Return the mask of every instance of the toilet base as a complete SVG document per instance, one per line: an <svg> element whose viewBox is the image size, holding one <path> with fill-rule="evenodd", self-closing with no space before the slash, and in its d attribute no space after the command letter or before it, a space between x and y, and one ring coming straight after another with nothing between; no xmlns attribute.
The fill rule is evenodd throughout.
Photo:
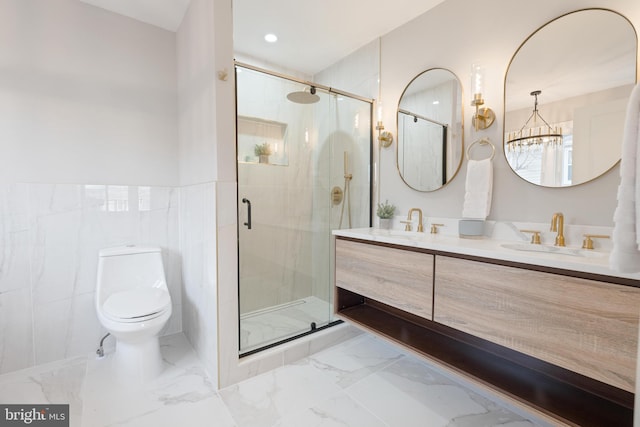
<svg viewBox="0 0 640 427"><path fill-rule="evenodd" d="M114 372L122 382L133 383L142 383L147 382L159 376L163 370L163 360L161 355L159 341L157 335L141 342L130 343L118 340L116 342L116 350L113 359L113 366Z"/></svg>

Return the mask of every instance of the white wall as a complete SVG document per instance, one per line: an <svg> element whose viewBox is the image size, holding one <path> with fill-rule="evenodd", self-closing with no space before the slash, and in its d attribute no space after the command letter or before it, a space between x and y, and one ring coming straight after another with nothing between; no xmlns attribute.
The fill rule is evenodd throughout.
<svg viewBox="0 0 640 427"><path fill-rule="evenodd" d="M192 0L177 34L179 105L179 153L181 196L181 225L180 242L183 264L183 279L184 331L201 359L215 384L220 383L220 364L238 364L237 257L237 219L235 171L235 108L232 42L232 21L231 2L227 0Z"/></svg>
<svg viewBox="0 0 640 427"><path fill-rule="evenodd" d="M217 174L216 168L215 113L215 62L213 54L214 45L213 2L192 1L177 32L179 111L179 168L181 185L188 185L214 181Z"/></svg>
<svg viewBox="0 0 640 427"><path fill-rule="evenodd" d="M161 247L174 310L165 334L181 331L181 268L178 239L177 142L177 114L175 34L72 0L1 0L0 5L0 373L73 356L93 353L105 332L97 320L94 304L98 250L103 247L131 244L157 245Z"/></svg>
<svg viewBox="0 0 640 427"><path fill-rule="evenodd" d="M215 96L214 24L214 3L210 1L193 0L177 33L179 105L179 155L181 191L180 211L181 219L180 243L183 263L183 330L204 363L210 376L217 382L217 311L216 212L216 179Z"/></svg>
<svg viewBox="0 0 640 427"><path fill-rule="evenodd" d="M367 98L374 99L378 99L379 54L380 40L373 40L340 61L321 71L314 75L312 80L317 83L332 87Z"/></svg>
<svg viewBox="0 0 640 427"><path fill-rule="evenodd" d="M0 4L0 153L0 182L83 183L138 184L164 186L177 184L177 116L175 34L74 0L3 0Z"/></svg>
<svg viewBox="0 0 640 427"><path fill-rule="evenodd" d="M465 96L465 146L486 135L496 144L493 202L489 219L549 222L553 212L563 211L567 222L577 224L611 226L616 202L619 168L615 168L600 179L573 188L555 189L537 187L522 180L509 168L502 153L501 145L503 128L503 81L510 60L520 45L530 34L550 20L568 12L587 7L606 7L625 15L635 26L636 30L640 30L640 4L635 0L613 0L609 1L579 0L568 2L545 0L526 2L507 0L490 0L482 2L470 2L462 0L448 0L429 12L384 36L382 40L382 98L385 104L385 124L387 128L395 128L395 110L402 92L411 79L424 70L435 67L448 68L458 75L462 83ZM412 207L421 207L427 216L460 218L462 209L467 162L452 182L440 190L430 193L420 193L405 186L397 173L395 145L391 149L382 150L380 186L382 200L388 199L399 206L402 215ZM490 129L476 133L471 129L470 82L471 63L481 62L486 69L485 101L496 113L496 121Z"/></svg>

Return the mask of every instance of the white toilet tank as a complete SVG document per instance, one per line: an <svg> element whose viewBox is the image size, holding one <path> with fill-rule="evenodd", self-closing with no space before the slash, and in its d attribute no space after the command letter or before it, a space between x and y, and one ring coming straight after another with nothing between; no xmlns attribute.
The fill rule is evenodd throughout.
<svg viewBox="0 0 640 427"><path fill-rule="evenodd" d="M167 289L160 247L128 246L103 249L99 251L97 279L97 295L98 303L102 304L111 294L140 287L151 287Z"/></svg>

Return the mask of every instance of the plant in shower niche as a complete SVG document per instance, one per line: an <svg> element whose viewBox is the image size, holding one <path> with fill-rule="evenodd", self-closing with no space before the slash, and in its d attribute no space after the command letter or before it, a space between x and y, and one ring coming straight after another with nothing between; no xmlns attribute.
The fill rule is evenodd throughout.
<svg viewBox="0 0 640 427"><path fill-rule="evenodd" d="M259 163L269 163L269 159L268 159L272 152L271 146L266 142L262 144L256 144L254 147L254 153L259 159Z"/></svg>
<svg viewBox="0 0 640 427"><path fill-rule="evenodd" d="M388 200L386 200L385 203L380 204L379 202L378 204L376 213L379 218L384 219L388 219L392 218L396 208L394 205L388 203Z"/></svg>
<svg viewBox="0 0 640 427"><path fill-rule="evenodd" d="M254 148L254 152L256 156L264 155L268 156L272 154L272 150L270 145L266 142L262 144L256 144Z"/></svg>

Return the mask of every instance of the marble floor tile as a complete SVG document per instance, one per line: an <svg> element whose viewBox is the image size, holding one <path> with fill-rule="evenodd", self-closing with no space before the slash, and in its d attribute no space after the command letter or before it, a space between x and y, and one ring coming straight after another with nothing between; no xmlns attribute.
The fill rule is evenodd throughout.
<svg viewBox="0 0 640 427"><path fill-rule="evenodd" d="M215 419L219 427L234 427L233 423L213 385L209 380L202 365L182 333L161 338L161 346L164 362L164 369L159 377L145 384L134 384L122 380L113 369L109 355L100 359L93 359L88 361L86 381L82 392L85 408L82 425L99 427L114 426L157 426L198 425L202 420Z"/></svg>
<svg viewBox="0 0 640 427"><path fill-rule="evenodd" d="M341 345L333 347L309 357L308 362L315 367L322 370L327 374L334 378L337 384L344 388L387 366L403 357L402 351L395 347L370 334L364 334L356 338L350 340Z"/></svg>
<svg viewBox="0 0 640 427"><path fill-rule="evenodd" d="M311 356L217 391L206 375L202 364L183 333L160 338L165 370L156 379L143 384L123 383L111 366L112 346L104 358L96 358L94 354L45 364L0 376L0 403L70 403L71 427L173 427L178 426L201 427L423 427L523 427L546 426L511 410L498 400L492 400L463 386L428 363L372 335L362 334Z"/></svg>
<svg viewBox="0 0 640 427"><path fill-rule="evenodd" d="M288 365L249 379L221 390L220 394L239 427L253 427L272 426L281 418L294 412L310 408L318 402L326 399L341 390L334 379L326 375L320 370L308 364L302 363Z"/></svg>
<svg viewBox="0 0 640 427"><path fill-rule="evenodd" d="M385 427L391 427L373 414L368 410L359 404L343 391L341 391L325 400L310 408L290 414L282 418L274 427Z"/></svg>
<svg viewBox="0 0 640 427"><path fill-rule="evenodd" d="M81 389L85 376L87 361L86 357L78 357L44 364L6 374L0 376L0 403L9 404L69 404L70 427L78 427L82 425L80 421L83 410L83 404L81 394Z"/></svg>
<svg viewBox="0 0 640 427"><path fill-rule="evenodd" d="M361 381L346 389L346 392L361 404L390 425L401 425L405 427L440 427L462 426L475 427L508 426L531 427L535 425L501 406L461 386L438 372L428 364L412 356L407 355L384 369L370 375Z"/></svg>

